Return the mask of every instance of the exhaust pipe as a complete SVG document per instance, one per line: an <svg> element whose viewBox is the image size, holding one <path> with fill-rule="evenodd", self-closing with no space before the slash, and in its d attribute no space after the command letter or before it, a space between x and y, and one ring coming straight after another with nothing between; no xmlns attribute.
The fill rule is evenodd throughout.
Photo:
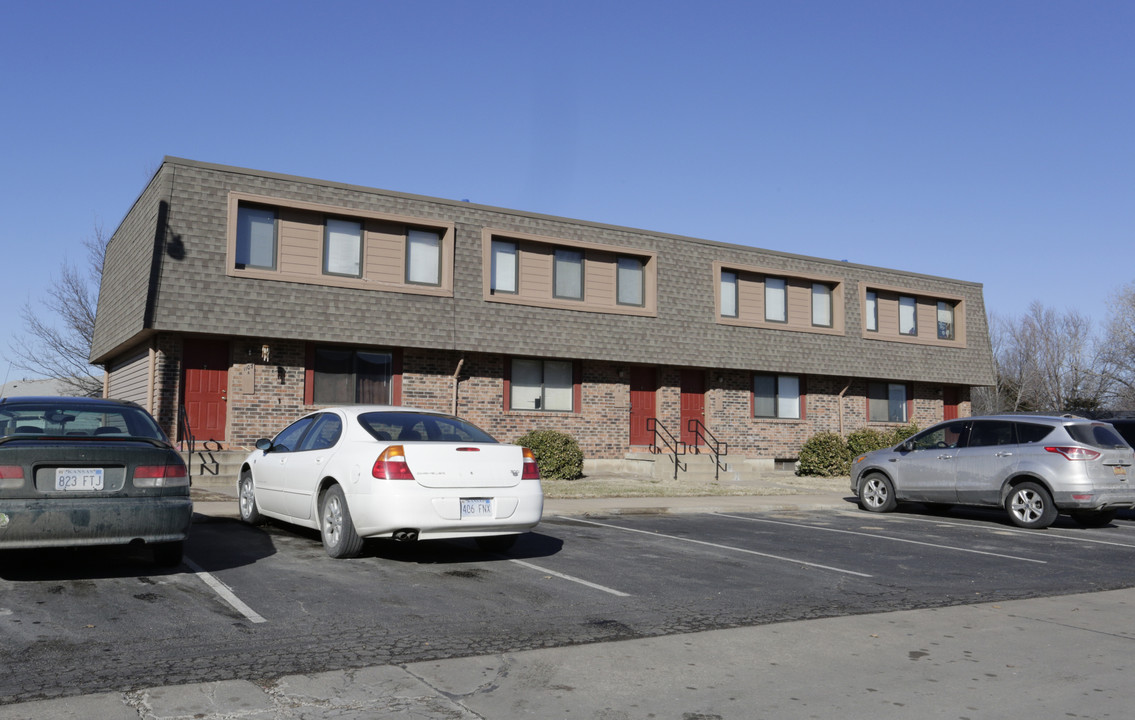
<svg viewBox="0 0 1135 720"><path fill-rule="evenodd" d="M394 532L392 537L397 542L415 542L418 538L418 530L414 529L402 529Z"/></svg>

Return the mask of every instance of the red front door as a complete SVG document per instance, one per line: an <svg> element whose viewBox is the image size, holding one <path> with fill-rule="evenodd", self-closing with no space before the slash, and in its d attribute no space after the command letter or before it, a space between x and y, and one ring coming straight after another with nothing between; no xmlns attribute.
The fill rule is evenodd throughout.
<svg viewBox="0 0 1135 720"><path fill-rule="evenodd" d="M950 420L958 418L959 408L959 397L958 388L951 386L943 387L943 420Z"/></svg>
<svg viewBox="0 0 1135 720"><path fill-rule="evenodd" d="M629 388L630 404L630 434L629 445L649 445L653 443L653 432L647 429L647 421L651 418L656 416L656 372L654 367L632 366L630 370Z"/></svg>
<svg viewBox="0 0 1135 720"><path fill-rule="evenodd" d="M195 439L199 441L212 440L224 442L226 423L226 406L229 360L229 347L226 341L203 340L188 338L184 341L183 364L183 400L190 428Z"/></svg>
<svg viewBox="0 0 1135 720"><path fill-rule="evenodd" d="M690 420L695 419L704 423L704 370L682 370L680 378L680 410L681 424L680 439L691 447L697 445L696 434L689 431Z"/></svg>

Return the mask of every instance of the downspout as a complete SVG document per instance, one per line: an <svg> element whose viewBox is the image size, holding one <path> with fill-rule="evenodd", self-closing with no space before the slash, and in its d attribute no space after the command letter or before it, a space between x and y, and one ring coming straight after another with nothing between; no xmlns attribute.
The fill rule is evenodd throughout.
<svg viewBox="0 0 1135 720"><path fill-rule="evenodd" d="M848 379L847 383L843 389L839 393L837 397L837 409L839 433L842 437L844 434L844 423L843 400L846 392L849 390L851 381Z"/></svg>
<svg viewBox="0 0 1135 720"><path fill-rule="evenodd" d="M451 414L455 416L457 415L458 405L458 399L459 377L464 361L464 357L460 358L453 375L452 408Z"/></svg>

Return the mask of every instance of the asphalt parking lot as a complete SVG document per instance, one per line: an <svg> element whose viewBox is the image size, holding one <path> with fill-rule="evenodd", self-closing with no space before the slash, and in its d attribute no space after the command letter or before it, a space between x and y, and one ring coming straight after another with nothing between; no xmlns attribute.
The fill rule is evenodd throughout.
<svg viewBox="0 0 1135 720"><path fill-rule="evenodd" d="M933 516L917 508L882 516L849 509L588 517L551 516L505 555L488 554L466 541L423 543L411 546L371 542L357 560L328 559L315 533L283 525L250 527L228 518L199 517L188 545L186 565L172 572L157 571L143 553L102 550L4 553L0 561L0 622L6 639L0 657L8 671L0 680L0 702L236 678L255 680L289 674L406 663L819 618L1069 594L1135 586L1135 520L1124 517L1104 529L1082 529L1063 519L1048 531L1019 531L999 513L964 510Z"/></svg>

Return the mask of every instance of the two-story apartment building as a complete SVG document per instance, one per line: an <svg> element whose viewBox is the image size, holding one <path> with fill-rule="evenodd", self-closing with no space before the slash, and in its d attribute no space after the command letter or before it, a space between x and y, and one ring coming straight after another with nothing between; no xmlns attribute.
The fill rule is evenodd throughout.
<svg viewBox="0 0 1135 720"><path fill-rule="evenodd" d="M921 425L969 412L969 387L993 384L993 367L981 287L977 284L745 246L167 157L115 232L107 248L91 360L106 367L106 396L135 400L153 412L172 437L187 423L196 438L244 448L312 408L343 403L386 403L451 410L508 441L532 429L558 429L576 437L588 458L616 458L651 444L650 418L692 443L691 421L701 421L737 457L787 459L813 434L914 421Z"/></svg>

